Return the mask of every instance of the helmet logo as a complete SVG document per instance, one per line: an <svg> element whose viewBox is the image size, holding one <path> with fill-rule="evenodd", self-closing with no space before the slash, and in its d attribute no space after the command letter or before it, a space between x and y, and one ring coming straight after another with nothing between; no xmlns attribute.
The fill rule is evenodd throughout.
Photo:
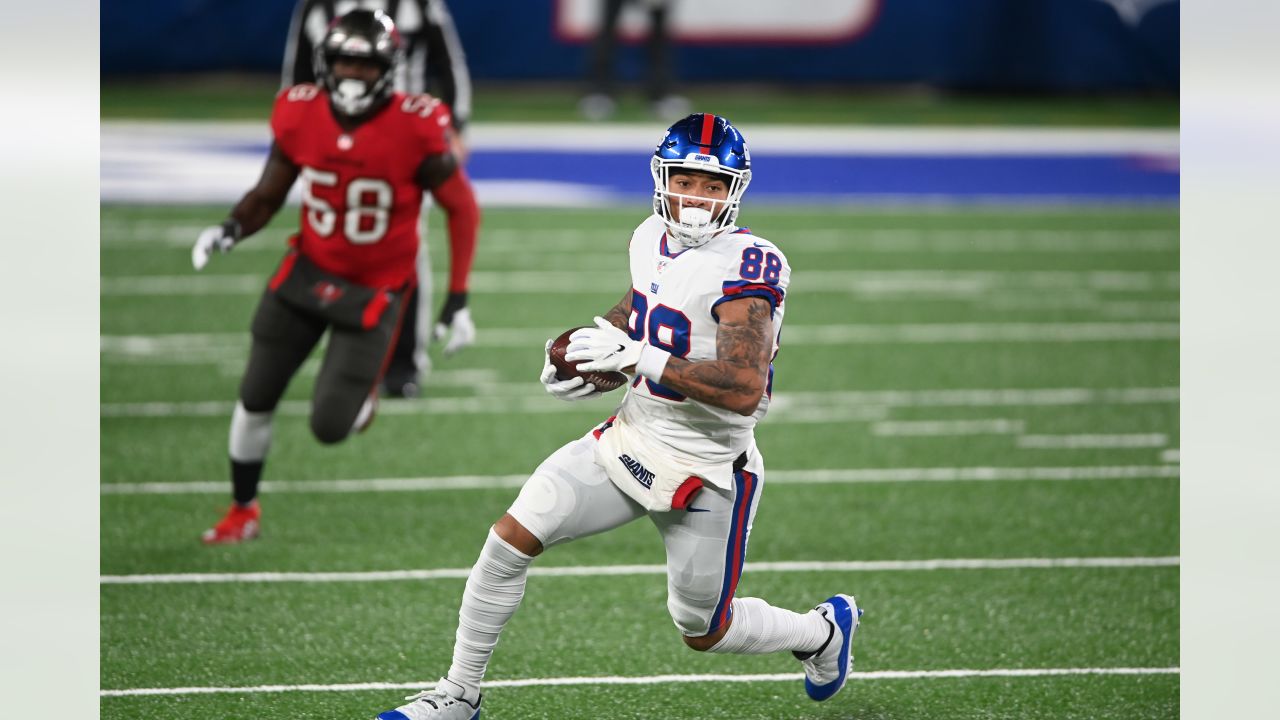
<svg viewBox="0 0 1280 720"><path fill-rule="evenodd" d="M348 37L340 46L340 52L361 55L372 54L373 47L371 43L366 39L362 37L353 35Z"/></svg>

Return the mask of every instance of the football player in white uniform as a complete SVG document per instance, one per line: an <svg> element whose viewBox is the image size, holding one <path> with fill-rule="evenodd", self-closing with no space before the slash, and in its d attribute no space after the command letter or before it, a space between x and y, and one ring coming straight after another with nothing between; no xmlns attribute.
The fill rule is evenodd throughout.
<svg viewBox="0 0 1280 720"><path fill-rule="evenodd" d="M566 360L583 362L579 370L620 371L634 378L614 416L551 455L533 473L510 508L491 529L464 591L451 668L434 689L409 697L410 703L378 715L379 720L478 719L482 680L499 635L522 601L529 564L547 548L648 517L663 536L668 566L668 610L686 645L702 652L748 654L792 651L804 667L806 693L814 700L827 700L843 687L852 664L851 641L862 613L850 595L835 594L804 614L772 606L758 598L734 596L764 478L764 461L754 442L753 427L767 412L790 269L777 246L736 225L741 198L751 180L750 157L744 138L724 117L694 113L670 127L651 159L655 212L633 232L629 249L632 284L615 307L570 338ZM559 399L574 400L599 394L582 376L560 382L548 357L540 381Z"/></svg>

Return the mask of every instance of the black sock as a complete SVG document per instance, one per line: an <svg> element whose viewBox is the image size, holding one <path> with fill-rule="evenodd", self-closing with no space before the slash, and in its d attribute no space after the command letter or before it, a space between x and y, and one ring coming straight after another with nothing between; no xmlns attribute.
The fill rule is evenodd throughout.
<svg viewBox="0 0 1280 720"><path fill-rule="evenodd" d="M249 504L256 498L258 485L263 471L264 461L250 462L241 462L231 459L231 471L233 486L233 497L236 503L243 506Z"/></svg>

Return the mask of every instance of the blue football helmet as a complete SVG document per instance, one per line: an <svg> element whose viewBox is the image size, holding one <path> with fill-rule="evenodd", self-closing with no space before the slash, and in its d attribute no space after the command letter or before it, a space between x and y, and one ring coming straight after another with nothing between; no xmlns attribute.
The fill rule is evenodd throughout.
<svg viewBox="0 0 1280 720"><path fill-rule="evenodd" d="M735 225L742 196L751 180L750 155L744 138L726 118L712 114L694 113L672 125L658 145L651 160L651 171L655 188L653 203L654 212L666 224L669 233L687 247L697 247ZM728 189L727 200L715 216L695 208L682 207L686 200L706 201L706 199L669 192L670 175L681 170L694 171L723 177ZM674 216L671 208L673 199L677 208Z"/></svg>

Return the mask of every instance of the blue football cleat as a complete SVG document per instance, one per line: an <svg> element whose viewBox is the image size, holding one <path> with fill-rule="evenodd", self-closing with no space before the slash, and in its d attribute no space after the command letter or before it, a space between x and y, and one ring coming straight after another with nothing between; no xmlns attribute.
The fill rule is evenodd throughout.
<svg viewBox="0 0 1280 720"><path fill-rule="evenodd" d="M829 699L842 689L851 670L854 658L851 649L852 638L860 622L862 611L856 604L852 596L837 594L817 605L813 611L822 614L831 625L832 631L825 644L810 655L795 654L803 663L805 674L805 690L809 697L817 702Z"/></svg>

